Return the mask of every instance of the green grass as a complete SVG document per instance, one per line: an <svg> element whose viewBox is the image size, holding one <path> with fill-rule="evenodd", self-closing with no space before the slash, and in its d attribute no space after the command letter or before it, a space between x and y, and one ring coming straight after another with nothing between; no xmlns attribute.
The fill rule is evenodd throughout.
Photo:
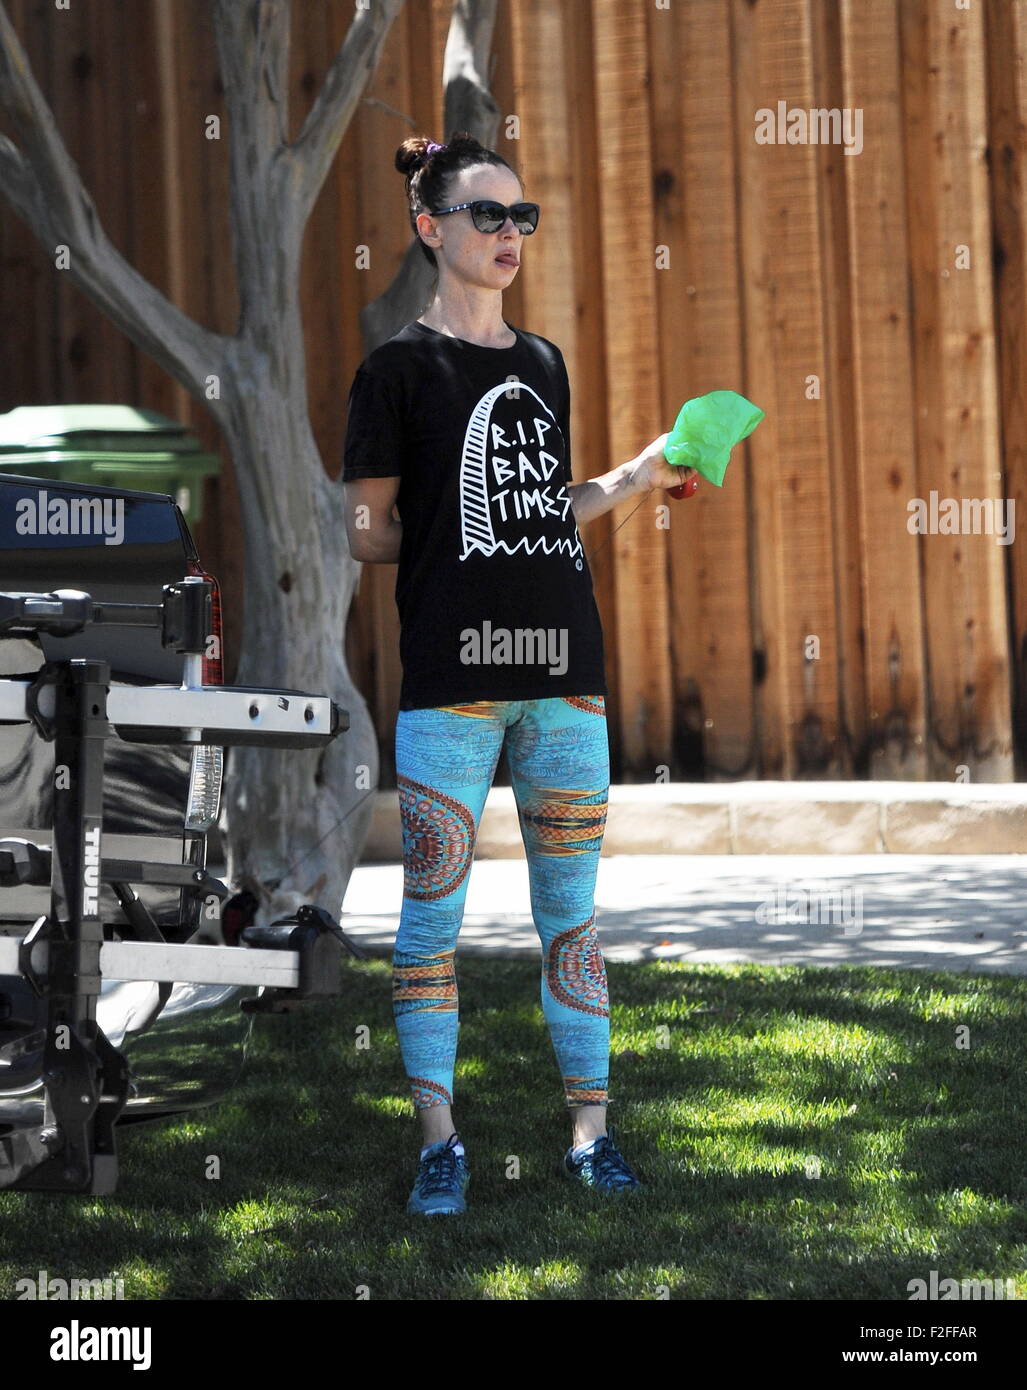
<svg viewBox="0 0 1027 1390"><path fill-rule="evenodd" d="M344 997L300 1014L257 1018L250 1058L234 1102L148 1127L121 1130L119 1190L110 1199L0 1192L0 1297L42 1268L64 1277L123 1278L126 1298L355 1298L363 1285L372 1299L905 1299L912 1278L1013 1278L1016 1297L1027 1297L1027 1113L1022 1040L1027 984L1022 978L860 969L607 965L614 1004L610 1118L646 1189L612 1198L577 1188L555 1171L570 1136L556 1065L538 1002L538 966L530 962L464 957L459 960L461 1027L455 1110L472 1169L467 1215L430 1221L405 1215L419 1141L392 1021L388 961L371 959L351 968ZM370 1029L370 1048L354 1046L360 1025ZM205 1176L210 1154L220 1160L220 1178ZM955 1046L960 1025L969 1027L969 1049ZM520 1178L506 1177L510 1156L519 1159Z"/></svg>

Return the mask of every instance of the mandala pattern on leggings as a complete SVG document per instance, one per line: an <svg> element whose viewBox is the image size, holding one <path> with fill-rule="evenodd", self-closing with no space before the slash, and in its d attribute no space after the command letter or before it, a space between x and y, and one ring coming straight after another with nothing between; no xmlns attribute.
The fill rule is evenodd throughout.
<svg viewBox="0 0 1027 1390"><path fill-rule="evenodd" d="M428 1108L439 1105L452 1105L452 1094L442 1085L428 1079L419 1077L408 1077L412 1090L413 1102L416 1108Z"/></svg>
<svg viewBox="0 0 1027 1390"><path fill-rule="evenodd" d="M595 791L565 788L550 788L543 797L520 811L521 820L530 833L536 850L551 854L572 854L598 850L601 846L608 810L608 793L606 789Z"/></svg>
<svg viewBox="0 0 1027 1390"><path fill-rule="evenodd" d="M443 1012L454 1012L458 1006L457 984L454 964L455 950L448 950L434 956L421 958L396 951L393 958L392 977L392 994L395 1017L419 1009Z"/></svg>
<svg viewBox="0 0 1027 1390"><path fill-rule="evenodd" d="M566 703L577 709L598 715L605 715L605 697L600 695L595 696L561 697Z"/></svg>
<svg viewBox="0 0 1027 1390"><path fill-rule="evenodd" d="M595 927L594 913L587 921L556 936L550 946L547 962L547 984L554 998L567 1007L598 1017L609 1017L609 998L605 967Z"/></svg>
<svg viewBox="0 0 1027 1390"><path fill-rule="evenodd" d="M567 1106L571 1106L594 1105L608 1105L608 1076L581 1077L577 1076L563 1076Z"/></svg>
<svg viewBox="0 0 1027 1390"><path fill-rule="evenodd" d="M454 892L468 874L473 859L474 819L468 807L430 786L398 775L397 780L404 837L404 895L415 900L432 901Z"/></svg>

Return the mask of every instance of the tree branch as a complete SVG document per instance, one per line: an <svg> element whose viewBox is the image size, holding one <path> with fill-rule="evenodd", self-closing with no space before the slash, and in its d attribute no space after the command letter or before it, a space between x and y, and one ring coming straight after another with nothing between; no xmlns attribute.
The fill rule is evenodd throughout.
<svg viewBox="0 0 1027 1390"><path fill-rule="evenodd" d="M8 137L0 135L0 186L7 196L8 200L25 221L29 221L30 216L40 196L40 190L29 165L15 145Z"/></svg>
<svg viewBox="0 0 1027 1390"><path fill-rule="evenodd" d="M500 114L489 90L486 74L496 15L497 0L454 0L443 63L444 99L444 142L454 130L467 130L486 147L493 147ZM430 283L431 271L415 238L410 243L398 273L383 294L363 307L359 316L366 354L397 332L421 311Z"/></svg>
<svg viewBox="0 0 1027 1390"><path fill-rule="evenodd" d="M488 148L493 148L500 113L489 91L490 81L487 70L496 16L497 0L455 0L443 59L444 121L443 140L447 140L452 131L466 129Z"/></svg>
<svg viewBox="0 0 1027 1390"><path fill-rule="evenodd" d="M403 6L405 0L375 0L368 9L358 9L342 45L331 64L321 89L297 139L289 150L294 171L293 196L298 206L298 214L304 223L317 199L343 136L365 89L375 72L387 34Z"/></svg>
<svg viewBox="0 0 1027 1390"><path fill-rule="evenodd" d="M213 19L230 130L234 202L237 176L249 193L256 187L266 191L270 167L285 144L288 127L288 83L290 40L290 0L215 0Z"/></svg>
<svg viewBox="0 0 1027 1390"><path fill-rule="evenodd" d="M297 255L303 232L291 195L287 143L290 28L290 0L215 0L213 16L230 136L229 148L231 247L240 303L239 338L267 337L269 320L280 324L288 311L281 295L289 296L288 312L298 316L297 279L276 259L275 252Z"/></svg>
<svg viewBox="0 0 1027 1390"><path fill-rule="evenodd" d="M13 120L22 149L5 137L0 138L0 190L51 255L59 244L69 246L69 273L72 280L112 321L199 400L218 413L218 402L205 399L205 377L219 371L227 339L195 323L134 269L114 247L101 226L97 211L61 138L50 109L32 75L24 50L0 0L0 106Z"/></svg>

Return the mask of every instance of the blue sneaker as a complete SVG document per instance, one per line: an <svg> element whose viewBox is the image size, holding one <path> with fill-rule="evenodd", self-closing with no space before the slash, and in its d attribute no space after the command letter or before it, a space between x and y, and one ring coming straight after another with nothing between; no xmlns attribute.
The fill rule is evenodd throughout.
<svg viewBox="0 0 1027 1390"><path fill-rule="evenodd" d="M572 1148L568 1149L563 1161L562 1170L565 1175L588 1186L607 1191L618 1191L642 1187L642 1183L614 1144L612 1125L611 1134L597 1138L592 1147L576 1158Z"/></svg>
<svg viewBox="0 0 1027 1390"><path fill-rule="evenodd" d="M415 1184L407 1204L407 1212L429 1215L463 1213L466 1209L464 1193L471 1178L465 1156L454 1152L460 1137L454 1132L447 1141L434 1144L429 1147L420 1162Z"/></svg>

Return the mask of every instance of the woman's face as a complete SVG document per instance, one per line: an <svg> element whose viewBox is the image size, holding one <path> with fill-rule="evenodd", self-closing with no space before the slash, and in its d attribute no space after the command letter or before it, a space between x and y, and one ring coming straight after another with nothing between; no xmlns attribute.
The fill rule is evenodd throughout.
<svg viewBox="0 0 1027 1390"><path fill-rule="evenodd" d="M503 227L493 233L484 233L475 228L469 208L439 217L424 213L418 216L417 223L422 235L436 230L437 238L426 237L427 243L434 251L439 265L440 285L447 274L469 284L502 291L515 279L520 260L523 237L509 216ZM461 170L450 180L444 206L448 207L479 199L495 200L509 207L524 200L520 180L508 169L486 164ZM517 264L507 264L497 258L504 252L514 257Z"/></svg>

